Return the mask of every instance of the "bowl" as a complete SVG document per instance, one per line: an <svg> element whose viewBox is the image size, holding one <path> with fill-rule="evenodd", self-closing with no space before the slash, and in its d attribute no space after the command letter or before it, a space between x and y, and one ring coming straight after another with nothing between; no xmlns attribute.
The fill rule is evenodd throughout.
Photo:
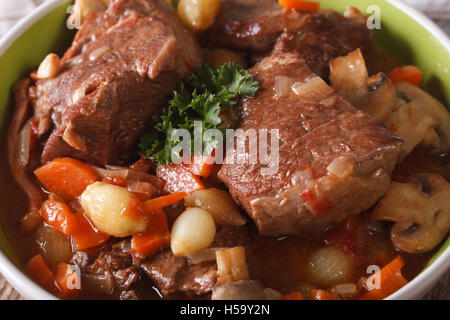
<svg viewBox="0 0 450 320"><path fill-rule="evenodd" d="M347 4L356 7L368 15L381 13L381 29L374 30L376 43L389 54L399 59L406 64L414 64L424 72L424 88L447 105L450 105L450 42L447 36L430 20L420 13L397 0L378 0L375 7L372 0L347 0L343 1L327 0L319 0L323 8L331 8L343 13ZM11 92L12 85L29 74L49 52L63 53L69 46L75 32L66 27L67 13L72 2L68 0L53 0L45 3L15 26L0 42L0 126L3 142L11 112L13 98ZM33 282L25 273L6 236L1 224L0 225L0 271L19 293L27 299L57 299ZM450 236L419 275L405 286L386 299L419 299L430 290L450 267ZM4 190L4 186L0 186L0 194L6 194L9 190ZM1 211L2 205L0 202L0 222L5 213Z"/></svg>

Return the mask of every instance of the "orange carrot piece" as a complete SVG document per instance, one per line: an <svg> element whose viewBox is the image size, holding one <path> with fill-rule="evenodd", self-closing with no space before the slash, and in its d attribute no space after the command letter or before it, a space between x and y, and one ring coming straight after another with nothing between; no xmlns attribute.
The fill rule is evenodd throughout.
<svg viewBox="0 0 450 320"><path fill-rule="evenodd" d="M314 1L294 0L279 0L279 5L288 9L293 9L312 12L318 12L320 8L320 3Z"/></svg>
<svg viewBox="0 0 450 320"><path fill-rule="evenodd" d="M75 270L68 264L64 263L60 263L57 267L55 276L57 285L61 292L61 297L65 299L72 299L76 298L81 291L81 280Z"/></svg>
<svg viewBox="0 0 450 320"><path fill-rule="evenodd" d="M412 65L408 65L403 67L398 68L394 68L388 75L388 76L393 83L397 83L400 82L405 81L417 86L420 86L423 77L423 73L416 67Z"/></svg>
<svg viewBox="0 0 450 320"><path fill-rule="evenodd" d="M168 229L167 218L163 210L159 209L153 212L149 216L149 220L148 227L145 233L133 236L131 242L131 247L133 254L139 258L144 258L150 254L158 250L162 247L168 245L170 242L170 234Z"/></svg>
<svg viewBox="0 0 450 320"><path fill-rule="evenodd" d="M312 290L311 293L311 300L339 300L339 296L336 293L318 289L316 290Z"/></svg>
<svg viewBox="0 0 450 320"><path fill-rule="evenodd" d="M161 166L157 167L157 176L166 181L164 188L163 193L168 194L176 193L181 192L185 192L188 194L200 189L204 189L205 187L201 179L185 169L180 165L171 164L169 165Z"/></svg>
<svg viewBox="0 0 450 320"><path fill-rule="evenodd" d="M57 292L57 288L55 284L55 278L53 273L43 258L39 253L30 260L25 267L26 272L41 286L50 292L54 294Z"/></svg>
<svg viewBox="0 0 450 320"><path fill-rule="evenodd" d="M281 300L304 300L304 299L301 293L299 292L295 292L291 293L282 297Z"/></svg>
<svg viewBox="0 0 450 320"><path fill-rule="evenodd" d="M215 166L215 162L212 162L213 155L205 156L204 156L200 154L197 154L192 157L192 160L190 164L183 164L183 167L190 172L197 176L204 177L208 177L212 172Z"/></svg>
<svg viewBox="0 0 450 320"><path fill-rule="evenodd" d="M371 290L364 294L361 298L363 300L381 300L387 297L408 283L408 281L402 276L401 270L405 263L402 257L400 255L391 262L380 270L378 276L380 276L380 288L376 288Z"/></svg>
<svg viewBox="0 0 450 320"><path fill-rule="evenodd" d="M40 212L41 217L50 225L59 231L67 235L71 235L75 232L78 225L77 220L68 206L64 203L52 200L46 200L42 205Z"/></svg>
<svg viewBox="0 0 450 320"><path fill-rule="evenodd" d="M184 199L187 195L185 192L178 192L176 193L148 200L142 204L147 212L151 212L168 206L176 203Z"/></svg>
<svg viewBox="0 0 450 320"><path fill-rule="evenodd" d="M53 192L61 196L67 200L80 196L87 186L94 182L98 179L98 173L90 166L77 160L69 158L58 158L40 167L34 171L37 178L48 191Z"/></svg>
<svg viewBox="0 0 450 320"><path fill-rule="evenodd" d="M72 233L72 238L76 246L77 250L83 250L100 246L108 241L110 237L109 235L100 231L94 227L87 217L82 213L78 213L75 215L77 218L77 227L76 232Z"/></svg>

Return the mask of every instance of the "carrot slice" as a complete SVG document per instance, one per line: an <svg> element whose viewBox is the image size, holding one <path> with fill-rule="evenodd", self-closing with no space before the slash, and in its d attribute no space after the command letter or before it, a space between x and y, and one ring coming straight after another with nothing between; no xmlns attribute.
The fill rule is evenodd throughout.
<svg viewBox="0 0 450 320"><path fill-rule="evenodd" d="M312 290L311 293L311 300L339 300L339 296L336 293L318 289L316 290Z"/></svg>
<svg viewBox="0 0 450 320"><path fill-rule="evenodd" d="M43 258L40 254L39 254L30 259L25 268L26 272L41 286L53 294L57 292L57 288L55 284L55 279L53 273Z"/></svg>
<svg viewBox="0 0 450 320"><path fill-rule="evenodd" d="M200 189L204 189L205 187L201 179L185 169L181 165L169 164L171 165L159 166L157 169L157 176L161 178L166 181L164 188L163 193L168 194L176 193L181 192L185 192L188 194Z"/></svg>
<svg viewBox="0 0 450 320"><path fill-rule="evenodd" d="M200 154L197 154L192 157L192 162L189 164L183 164L183 167L190 172L197 176L204 177L208 177L212 172L215 166L215 162L212 162L213 154L208 156L204 156Z"/></svg>
<svg viewBox="0 0 450 320"><path fill-rule="evenodd" d="M313 1L293 0L279 0L279 5L288 9L293 9L312 12L318 12L320 8L320 3Z"/></svg>
<svg viewBox="0 0 450 320"><path fill-rule="evenodd" d="M105 243L109 240L110 236L107 234L100 231L94 227L87 217L82 213L78 213L75 215L77 218L77 227L76 232L72 233L72 238L76 246L77 250L83 250L98 247Z"/></svg>
<svg viewBox="0 0 450 320"><path fill-rule="evenodd" d="M282 297L281 300L304 300L304 299L301 293L299 292L295 292L291 293Z"/></svg>
<svg viewBox="0 0 450 320"><path fill-rule="evenodd" d="M34 171L37 178L48 191L58 194L67 200L80 196L87 186L98 180L98 173L90 166L77 160L69 158L58 158L40 167Z"/></svg>
<svg viewBox="0 0 450 320"><path fill-rule="evenodd" d="M152 199L149 200L143 203L143 205L146 211L151 212L168 206L176 203L184 199L187 195L185 192L178 192L176 193Z"/></svg>
<svg viewBox="0 0 450 320"><path fill-rule="evenodd" d="M361 298L363 300L381 300L387 297L408 283L408 281L402 276L401 270L405 263L402 257L400 255L387 265L382 268L377 275L380 277L380 288L376 288L371 290L364 294Z"/></svg>
<svg viewBox="0 0 450 320"><path fill-rule="evenodd" d="M50 225L59 231L67 235L72 235L76 230L78 226L77 220L68 206L64 203L52 200L46 200L42 205L40 212L41 217Z"/></svg>
<svg viewBox="0 0 450 320"><path fill-rule="evenodd" d="M149 221L147 229L145 233L133 236L131 242L131 246L133 254L139 258L144 258L150 254L158 250L162 247L168 245L170 242L170 234L168 229L167 218L163 210L159 209L153 212L149 217Z"/></svg>
<svg viewBox="0 0 450 320"><path fill-rule="evenodd" d="M397 83L400 82L405 81L417 86L420 86L423 77L423 73L416 67L412 65L408 65L403 67L398 68L394 68L388 75L388 76L393 83Z"/></svg>
<svg viewBox="0 0 450 320"><path fill-rule="evenodd" d="M67 299L72 299L76 298L81 291L81 280L75 270L68 264L64 263L60 263L57 267L55 276L58 287L60 289L62 298Z"/></svg>

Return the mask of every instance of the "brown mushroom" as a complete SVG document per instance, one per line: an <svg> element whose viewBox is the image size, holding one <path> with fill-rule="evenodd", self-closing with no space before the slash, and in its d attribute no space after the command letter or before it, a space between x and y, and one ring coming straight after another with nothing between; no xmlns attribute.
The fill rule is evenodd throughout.
<svg viewBox="0 0 450 320"><path fill-rule="evenodd" d="M411 177L408 183L401 183L393 182L387 192L386 196L380 201L371 214L371 218L375 220L383 220L395 222L391 230L391 239L394 245L400 250L411 253L421 253L431 251L443 240L450 230L450 184L440 175L424 173L415 175Z"/></svg>

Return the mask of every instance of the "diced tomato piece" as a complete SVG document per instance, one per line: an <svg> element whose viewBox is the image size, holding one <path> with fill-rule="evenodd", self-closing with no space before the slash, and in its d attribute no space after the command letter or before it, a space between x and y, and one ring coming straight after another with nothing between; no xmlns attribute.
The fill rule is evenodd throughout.
<svg viewBox="0 0 450 320"><path fill-rule="evenodd" d="M159 166L157 169L157 176L161 178L166 181L164 188L163 193L168 194L176 193L180 192L184 192L188 194L200 189L205 189L204 185L199 177L193 174L185 169L180 165L171 164L164 166Z"/></svg>
<svg viewBox="0 0 450 320"><path fill-rule="evenodd" d="M190 172L197 176L204 177L208 177L212 172L215 166L215 164L213 161L214 155L204 156L200 154L197 154L192 157L192 161L191 164L182 164L183 167Z"/></svg>

